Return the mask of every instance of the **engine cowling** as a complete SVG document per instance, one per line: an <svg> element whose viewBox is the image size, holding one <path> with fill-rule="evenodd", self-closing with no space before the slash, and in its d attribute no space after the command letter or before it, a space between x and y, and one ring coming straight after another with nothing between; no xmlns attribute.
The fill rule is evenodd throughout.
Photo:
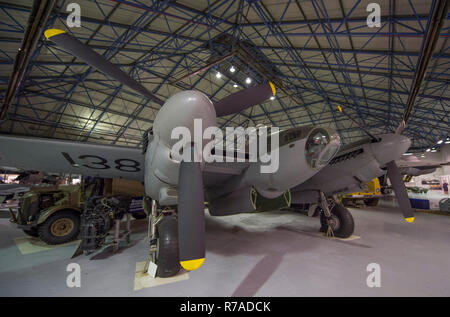
<svg viewBox="0 0 450 317"><path fill-rule="evenodd" d="M198 91L191 90L178 93L168 99L158 113L154 121L152 141L148 145L145 158L146 171L145 176L145 184L146 194L154 199L159 201L161 205L169 205L177 203L177 196L174 189L178 181L178 177L180 162L180 158L173 157L171 149L180 140L172 139L172 133L174 129L180 127L189 130L191 138L185 142L185 145L195 142L199 149L204 146L208 141L201 138L205 129L216 125L216 115L214 107L212 103L206 95ZM196 131L196 127L194 123L197 119L201 124L199 131Z"/></svg>

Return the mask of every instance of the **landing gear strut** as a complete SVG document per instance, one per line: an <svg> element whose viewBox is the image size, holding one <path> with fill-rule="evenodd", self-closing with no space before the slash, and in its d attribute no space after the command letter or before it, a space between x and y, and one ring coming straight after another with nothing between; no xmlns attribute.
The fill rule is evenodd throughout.
<svg viewBox="0 0 450 317"><path fill-rule="evenodd" d="M150 254L145 266L144 271L147 272L151 261L152 262L157 265L156 277L170 277L175 275L179 272L180 268L178 252L178 227L177 218L173 210L158 210L157 202L153 200L151 203L151 211L149 214L149 221L148 234L150 242ZM144 203L148 207L150 199L146 196Z"/></svg>
<svg viewBox="0 0 450 317"><path fill-rule="evenodd" d="M353 234L354 230L354 221L352 216L348 209L343 206L343 205L336 203L334 199L326 199L325 195L321 191L320 196L320 218L321 226L320 231L325 232L327 236L332 236L342 238L348 238Z"/></svg>

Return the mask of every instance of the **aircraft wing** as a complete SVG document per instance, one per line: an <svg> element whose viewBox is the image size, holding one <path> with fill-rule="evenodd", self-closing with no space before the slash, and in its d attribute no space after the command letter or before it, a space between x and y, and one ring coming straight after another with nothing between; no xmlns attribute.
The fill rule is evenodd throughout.
<svg viewBox="0 0 450 317"><path fill-rule="evenodd" d="M242 174L251 163L247 161L248 162L218 162L206 163L203 172L203 179L205 187L213 187L222 184L233 176Z"/></svg>
<svg viewBox="0 0 450 317"><path fill-rule="evenodd" d="M143 181L144 177L144 156L139 148L130 148L118 146L103 145L68 141L63 140L0 135L0 165L38 171L43 171L51 173L66 173L81 174L85 176L90 176L112 178L122 178Z"/></svg>

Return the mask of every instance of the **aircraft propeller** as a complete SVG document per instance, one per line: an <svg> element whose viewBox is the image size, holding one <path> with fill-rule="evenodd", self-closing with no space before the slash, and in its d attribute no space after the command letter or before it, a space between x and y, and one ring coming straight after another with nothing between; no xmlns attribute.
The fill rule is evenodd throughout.
<svg viewBox="0 0 450 317"><path fill-rule="evenodd" d="M204 205L204 194L202 172L200 162L186 162L182 161L180 165L178 187L178 215L179 257L181 266L187 270L194 270L198 268L203 264L205 256L205 228Z"/></svg>
<svg viewBox="0 0 450 317"><path fill-rule="evenodd" d="M397 198L399 206L402 211L404 217L407 222L414 222L414 212L411 206L410 202L405 185L395 161L392 161L386 164L387 175L391 182L392 187Z"/></svg>
<svg viewBox="0 0 450 317"><path fill-rule="evenodd" d="M203 183L201 167L200 163L182 161L180 165L178 185L178 221L179 253L180 263L186 270L194 270L201 266L205 257L205 244L204 239L205 231ZM58 45L59 47L93 67L162 106L164 102L145 87L115 65L77 39L62 30L50 29L44 32L46 38ZM239 112L247 108L265 101L276 94L276 90L273 84L269 82L245 89L230 95L215 103L214 106L218 117L224 116Z"/></svg>
<svg viewBox="0 0 450 317"><path fill-rule="evenodd" d="M386 164L387 175L391 182L392 187L397 198L399 205L404 217L407 222L414 222L414 212L411 206L410 201L408 197L407 190L395 161L391 161ZM376 137L363 127L349 115L345 112L343 110L341 106L338 106L338 110L346 116L368 135L369 135L374 142L378 142L381 140ZM406 125L406 122L402 121L396 131L396 134L400 134L404 129Z"/></svg>
<svg viewBox="0 0 450 317"><path fill-rule="evenodd" d="M396 196L400 207L402 211L406 221L410 222L414 222L414 212L411 205L403 179L394 160L386 164L387 175L391 182L391 184ZM395 134L402 134L402 133L406 126L406 121L402 120L396 130Z"/></svg>
<svg viewBox="0 0 450 317"><path fill-rule="evenodd" d="M162 106L165 102L157 97L146 88L118 67L90 48L77 39L73 37L63 30L55 29L49 29L44 32L46 38L54 43L67 52L85 62L89 65L109 76ZM240 112L250 107L265 101L276 94L275 86L270 82L260 84L256 86L245 89L230 95L215 103L214 106L218 117L224 116Z"/></svg>
<svg viewBox="0 0 450 317"><path fill-rule="evenodd" d="M245 89L230 95L222 99L214 104L215 109L218 117L225 116L230 114L237 113L251 106L262 102L268 99L272 96L275 96L276 92L275 86L270 82L268 83L263 83L256 86Z"/></svg>

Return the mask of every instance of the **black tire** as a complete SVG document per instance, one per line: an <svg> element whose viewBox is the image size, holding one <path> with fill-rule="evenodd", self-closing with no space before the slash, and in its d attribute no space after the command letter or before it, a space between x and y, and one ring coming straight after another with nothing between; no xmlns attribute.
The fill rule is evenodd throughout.
<svg viewBox="0 0 450 317"><path fill-rule="evenodd" d="M50 245L62 244L69 242L73 240L78 236L80 229L80 213L76 211L72 210L61 210L52 215L41 224L38 226L38 230L40 239ZM61 221L72 222L72 226L70 230L65 233L63 229L60 236L54 234L52 226L56 224L57 221Z"/></svg>
<svg viewBox="0 0 450 317"><path fill-rule="evenodd" d="M139 220L140 219L145 219L147 216L145 212L134 212L136 213L132 213L132 217L135 219Z"/></svg>
<svg viewBox="0 0 450 317"><path fill-rule="evenodd" d="M353 234L354 230L354 220L351 214L347 208L340 204L336 204L331 211L332 215L337 218L338 222L333 222L336 226L333 231L335 237L344 238L348 238ZM320 217L321 227L321 231L326 231L327 224L324 213L321 211Z"/></svg>
<svg viewBox="0 0 450 317"><path fill-rule="evenodd" d="M377 206L378 202L379 202L379 198L371 198L367 199L364 199L364 204L367 206Z"/></svg>
<svg viewBox="0 0 450 317"><path fill-rule="evenodd" d="M178 248L178 227L177 218L174 216L164 216L157 226L158 240L158 249L156 262L157 266L157 276L162 278L166 277L170 277L175 275L179 272L180 268Z"/></svg>
<svg viewBox="0 0 450 317"><path fill-rule="evenodd" d="M38 228L32 228L28 229L22 229L24 233L28 235L28 236L35 237L39 237L39 233L37 229Z"/></svg>

